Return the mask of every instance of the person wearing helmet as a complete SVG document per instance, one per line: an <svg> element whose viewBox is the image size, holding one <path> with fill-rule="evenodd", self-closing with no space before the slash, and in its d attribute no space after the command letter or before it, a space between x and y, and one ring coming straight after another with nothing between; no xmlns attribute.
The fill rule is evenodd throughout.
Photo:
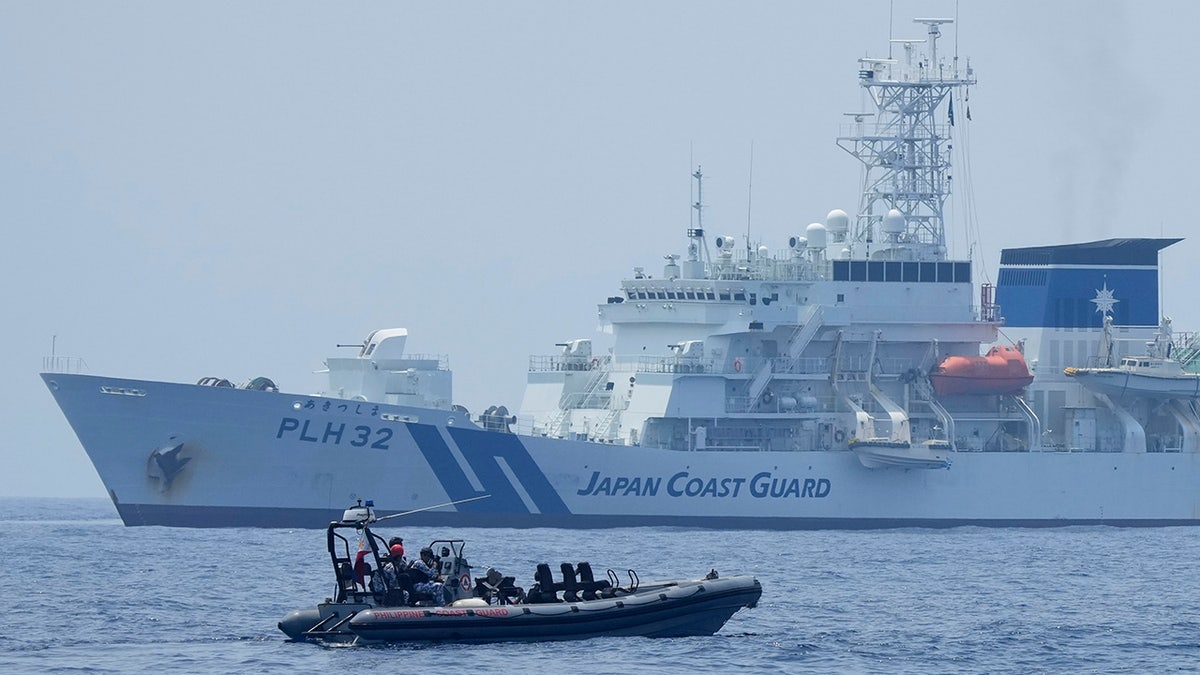
<svg viewBox="0 0 1200 675"><path fill-rule="evenodd" d="M406 580L408 564L405 555L402 537L392 537L388 543L388 549L381 554L380 574L372 578L372 582L380 581L379 586L372 589L377 592L395 591L395 595L389 600L401 604L408 604L409 594L404 588Z"/></svg>
<svg viewBox="0 0 1200 675"><path fill-rule="evenodd" d="M438 575L438 564L431 548L425 547L419 551L419 559L412 562L409 569L415 572L414 589L418 595L426 595L432 598L437 604L448 604L448 593L444 586L442 578Z"/></svg>

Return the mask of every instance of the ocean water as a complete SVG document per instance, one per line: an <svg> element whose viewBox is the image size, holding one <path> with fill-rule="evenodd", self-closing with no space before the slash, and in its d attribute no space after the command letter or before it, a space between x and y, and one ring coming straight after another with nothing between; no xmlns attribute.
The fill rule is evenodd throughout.
<svg viewBox="0 0 1200 675"><path fill-rule="evenodd" d="M1200 574L1200 528L1121 529L1115 528L906 530L853 532L710 531L678 528L637 528L587 531L405 528L401 520L379 532L402 535L410 546L447 535L468 540L466 555L474 565L492 565L527 585L537 562L590 560L597 570L635 568L642 578L699 576L714 568L724 574L754 573L765 587L760 606L739 612L715 637L671 639L609 638L563 643L474 645L398 645L382 647L327 647L287 641L275 624L289 610L311 606L331 593L332 581L322 530L124 528L106 500L0 500L1 584L6 601L0 641L0 671L41 673L416 672L442 671L623 673L728 672L1156 672L1200 669Z"/></svg>

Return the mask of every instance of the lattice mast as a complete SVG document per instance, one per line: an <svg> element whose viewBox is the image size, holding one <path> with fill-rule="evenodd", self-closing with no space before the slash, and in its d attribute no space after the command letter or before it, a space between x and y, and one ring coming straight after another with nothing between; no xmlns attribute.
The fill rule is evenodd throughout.
<svg viewBox="0 0 1200 675"><path fill-rule="evenodd" d="M888 258L918 260L941 260L946 258L943 208L951 187L951 129L954 123L953 103L951 98L940 125L938 113L954 90L976 83L969 60L960 72L957 54L947 64L938 60L937 45L941 24L952 23L954 19L913 19L928 28L927 40L891 40L904 48L903 63L893 59L860 58L860 81L877 108L874 113L847 113L855 118L854 135L838 137L838 144L865 165L864 186L859 210L848 243L853 258ZM918 44L928 44L928 54L913 54Z"/></svg>

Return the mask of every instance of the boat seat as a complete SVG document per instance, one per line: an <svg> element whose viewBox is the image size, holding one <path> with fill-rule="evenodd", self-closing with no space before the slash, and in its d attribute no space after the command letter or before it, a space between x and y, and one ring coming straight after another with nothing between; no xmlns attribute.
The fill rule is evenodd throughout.
<svg viewBox="0 0 1200 675"><path fill-rule="evenodd" d="M337 585L337 593L336 602L342 602L346 601L348 595L354 594L357 590L357 583L353 568L348 560L338 562L336 567Z"/></svg>
<svg viewBox="0 0 1200 675"><path fill-rule="evenodd" d="M474 595L490 602L494 599L500 604L519 604L526 599L525 590L515 585L515 576L504 576L493 568L489 568L486 577L475 577L475 588Z"/></svg>
<svg viewBox="0 0 1200 675"><path fill-rule="evenodd" d="M548 564L544 563L537 564L535 576L535 585L531 587L527 598L527 602L534 603L549 603L562 602L557 596L557 590L556 586L561 586L561 584L556 584L554 580Z"/></svg>
<svg viewBox="0 0 1200 675"><path fill-rule="evenodd" d="M475 577L473 595L490 603L492 599L499 597L500 584L503 578L501 574L493 568L488 568L486 575L482 577Z"/></svg>
<svg viewBox="0 0 1200 675"><path fill-rule="evenodd" d="M576 602L580 601L580 593L583 589L576 579L576 574L574 566L564 561L560 566L562 577L562 582L556 585L556 590L562 590L564 602Z"/></svg>
<svg viewBox="0 0 1200 675"><path fill-rule="evenodd" d="M524 589L515 585L515 577L511 576L506 576L500 581L498 597L500 604L520 604L526 601L526 593Z"/></svg>
<svg viewBox="0 0 1200 675"><path fill-rule="evenodd" d="M593 600L599 597L612 597L613 593L612 584L609 580L604 580L596 581L590 563L586 561L577 563L576 568L582 593L583 600Z"/></svg>
<svg viewBox="0 0 1200 675"><path fill-rule="evenodd" d="M410 605L414 604L417 599L413 585L413 578L405 571L400 571L395 576L396 582L394 586L385 589L381 592L376 594L376 598L381 605L390 607ZM390 576L381 569L376 573L381 580L387 580Z"/></svg>

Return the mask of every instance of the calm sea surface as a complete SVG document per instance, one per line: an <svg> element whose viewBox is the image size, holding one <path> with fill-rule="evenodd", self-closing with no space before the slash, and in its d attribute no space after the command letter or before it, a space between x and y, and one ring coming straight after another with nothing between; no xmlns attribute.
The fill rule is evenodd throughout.
<svg viewBox="0 0 1200 675"><path fill-rule="evenodd" d="M106 500L0 500L1 584L6 601L0 641L0 672L72 673L191 672L493 672L670 673L691 670L737 672L1153 672L1200 669L1200 528L1126 529L1105 528L908 530L865 532L713 532L693 529L641 528L590 531L469 529L450 532L397 525L379 530L386 536L401 534L410 545L448 535L468 540L466 555L475 565L493 565L527 586L537 561L590 560L596 569L633 567L645 578L703 575L712 567L725 574L752 573L764 583L761 606L737 614L716 637L675 639L616 638L564 643L329 648L288 642L275 624L289 610L311 606L331 593L331 573L321 530L124 528Z"/></svg>

